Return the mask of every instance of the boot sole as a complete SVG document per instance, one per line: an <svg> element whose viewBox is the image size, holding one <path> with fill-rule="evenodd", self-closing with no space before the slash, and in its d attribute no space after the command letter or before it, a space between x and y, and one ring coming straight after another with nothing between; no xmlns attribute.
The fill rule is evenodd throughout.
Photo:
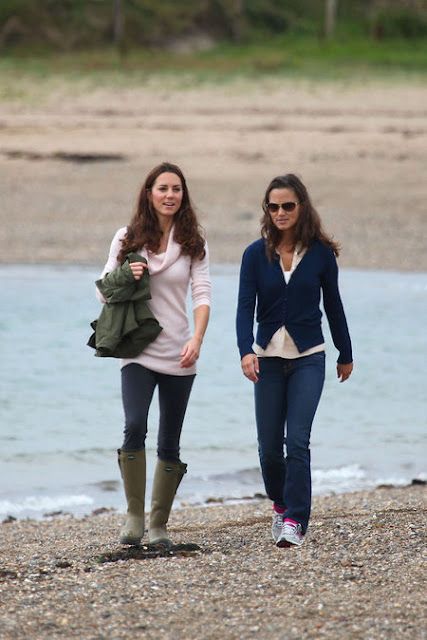
<svg viewBox="0 0 427 640"><path fill-rule="evenodd" d="M276 546L279 548L287 548L293 546L291 543L286 540L281 540L276 542Z"/></svg>
<svg viewBox="0 0 427 640"><path fill-rule="evenodd" d="M149 544L155 546L159 545L169 548L173 547L172 546L172 541L168 539L157 539L153 540L149 540Z"/></svg>
<svg viewBox="0 0 427 640"><path fill-rule="evenodd" d="M288 541L288 540L283 539L276 542L276 546L279 548L286 548L293 547L297 548L301 547L303 543L302 542L298 544L299 543L293 543Z"/></svg>
<svg viewBox="0 0 427 640"><path fill-rule="evenodd" d="M123 537L121 538L120 539L120 544L124 545L135 546L139 546L141 543L141 538L133 538Z"/></svg>

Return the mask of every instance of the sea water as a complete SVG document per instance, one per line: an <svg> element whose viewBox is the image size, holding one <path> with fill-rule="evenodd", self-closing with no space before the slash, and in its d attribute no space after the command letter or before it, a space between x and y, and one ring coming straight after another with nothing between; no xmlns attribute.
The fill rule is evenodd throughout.
<svg viewBox="0 0 427 640"><path fill-rule="evenodd" d="M118 360L97 358L86 343L91 331L88 323L99 315L100 307L94 295L94 282L99 272L91 267L0 266L1 290L0 338L0 517L40 517L47 512L62 510L80 515L102 506L125 509L115 450L121 445L123 418ZM324 390L313 428L311 444L314 494L344 492L386 483L404 484L427 475L426 354L427 274L348 270L340 270L340 285L354 347L355 370L350 380L341 385L336 378L336 351L331 341L326 318L323 322L327 345L327 370ZM241 499L264 491L258 465L253 403L253 386L241 373L234 326L238 277L238 266L212 267L213 302L210 326L205 339L182 435L182 458L188 465L188 472L179 490L180 504L198 504L220 499ZM147 444L149 491L155 458L158 415L156 396L150 414Z"/></svg>

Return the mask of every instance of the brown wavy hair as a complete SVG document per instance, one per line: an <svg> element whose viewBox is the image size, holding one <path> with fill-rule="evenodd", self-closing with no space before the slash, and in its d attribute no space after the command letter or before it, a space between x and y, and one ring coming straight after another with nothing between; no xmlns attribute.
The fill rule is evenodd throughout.
<svg viewBox="0 0 427 640"><path fill-rule="evenodd" d="M335 255L339 255L340 247L338 243L331 238L323 229L320 217L318 213L312 204L306 187L296 175L292 174L286 174L286 175L275 177L268 186L262 203L262 207L264 214L261 220L261 235L266 241L266 250L269 260L273 259L276 249L280 242L281 238L281 232L277 229L273 223L268 209L269 197L272 190L275 189L287 188L293 190L301 207L300 212L295 228L295 243L299 243L305 248L309 248L315 240L318 240L333 250Z"/></svg>
<svg viewBox="0 0 427 640"><path fill-rule="evenodd" d="M185 178L181 170L178 166L168 162L163 162L152 169L146 178L140 192L137 203L136 211L127 227L127 232L122 242L122 246L117 258L119 263L123 264L128 253L138 251L144 246L154 253L159 249L162 233L156 213L149 199L149 194L156 180L161 174L166 172L175 174L180 178L183 192L181 206L174 216L174 240L180 244L182 254L201 259L205 256L205 241L193 206L191 202Z"/></svg>

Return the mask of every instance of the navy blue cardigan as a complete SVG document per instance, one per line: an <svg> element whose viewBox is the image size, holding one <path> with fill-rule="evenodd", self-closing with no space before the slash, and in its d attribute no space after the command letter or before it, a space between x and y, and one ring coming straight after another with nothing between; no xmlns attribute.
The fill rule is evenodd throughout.
<svg viewBox="0 0 427 640"><path fill-rule="evenodd" d="M284 325L297 346L299 353L324 342L321 326L320 296L323 292L323 304L330 328L333 341L339 353L338 362L343 364L352 363L352 348L345 315L338 287L338 267L333 250L317 240L309 248L292 274L288 284L285 281L278 254L271 263L266 256L265 241L261 238L247 247L242 258L236 324L238 345L241 357L254 352L252 347L254 342L253 330L255 306L257 325L256 344L265 349L276 331Z"/></svg>

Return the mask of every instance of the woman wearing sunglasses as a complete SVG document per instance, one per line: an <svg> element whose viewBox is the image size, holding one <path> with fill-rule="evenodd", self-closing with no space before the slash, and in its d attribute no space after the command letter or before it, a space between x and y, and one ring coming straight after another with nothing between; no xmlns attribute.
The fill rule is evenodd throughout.
<svg viewBox="0 0 427 640"><path fill-rule="evenodd" d="M321 311L319 307L321 296L335 347L338 351L337 376L342 383L348 379L353 370L351 342L338 286L338 269L336 259L340 247L323 231L320 217L312 204L306 188L297 176L288 174L273 179L267 189L262 203L261 238L249 245L242 256L236 326L242 369L245 376L254 383L255 406L260 464L267 495L273 502L272 537L278 547L299 546L303 543L309 520L311 505L310 438L312 424L322 391L325 374L325 348L321 325ZM255 307L257 324L256 341L253 334Z"/></svg>

